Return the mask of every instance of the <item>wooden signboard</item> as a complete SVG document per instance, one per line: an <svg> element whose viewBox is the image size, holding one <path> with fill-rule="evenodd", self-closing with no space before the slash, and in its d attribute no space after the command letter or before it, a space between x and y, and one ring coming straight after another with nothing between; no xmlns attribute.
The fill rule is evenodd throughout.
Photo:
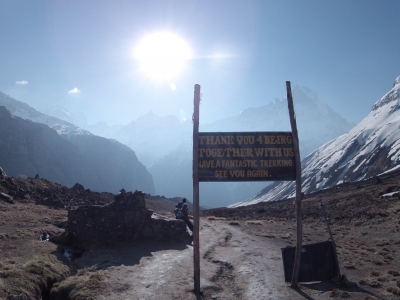
<svg viewBox="0 0 400 300"><path fill-rule="evenodd" d="M291 132L199 132L198 141L198 157L199 181L209 182L242 181L264 181L295 180L295 157Z"/></svg>

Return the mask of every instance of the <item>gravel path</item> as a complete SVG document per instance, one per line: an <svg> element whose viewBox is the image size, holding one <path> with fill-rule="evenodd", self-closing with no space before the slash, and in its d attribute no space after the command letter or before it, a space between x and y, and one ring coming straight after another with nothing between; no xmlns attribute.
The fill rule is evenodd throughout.
<svg viewBox="0 0 400 300"><path fill-rule="evenodd" d="M280 248L277 241L261 237L249 235L243 232L236 226L228 225L226 221L208 221L202 219L200 231L201 279L201 289L204 295L196 295L192 292L193 288L193 249L191 245L164 245L166 249L158 249L157 246L141 245L119 249L114 253L107 253L99 250L86 255L98 257L97 267L104 270L106 288L98 299L303 299L298 293L287 286L284 281L283 269ZM114 258L118 256L120 261L107 261L107 255ZM105 262L103 268L100 262ZM110 262L113 266L106 266Z"/></svg>

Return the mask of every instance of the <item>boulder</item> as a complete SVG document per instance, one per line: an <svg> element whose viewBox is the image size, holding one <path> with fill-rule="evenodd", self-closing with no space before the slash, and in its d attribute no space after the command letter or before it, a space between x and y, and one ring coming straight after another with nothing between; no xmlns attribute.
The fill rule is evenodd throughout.
<svg viewBox="0 0 400 300"><path fill-rule="evenodd" d="M74 190L80 191L84 191L85 190L84 186L78 183L78 182L71 188Z"/></svg>

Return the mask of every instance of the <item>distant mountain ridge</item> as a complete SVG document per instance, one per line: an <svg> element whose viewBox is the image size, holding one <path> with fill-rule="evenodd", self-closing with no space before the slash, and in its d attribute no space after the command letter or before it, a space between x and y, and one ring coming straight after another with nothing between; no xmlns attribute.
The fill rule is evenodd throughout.
<svg viewBox="0 0 400 300"><path fill-rule="evenodd" d="M191 122L179 122L178 117L158 117L150 114L131 123L132 127L143 128L143 130L124 128L124 135L131 138L131 141L121 139L121 135L116 134L115 138L126 143L139 153L154 151L153 161L148 167L149 172L153 175L157 193L171 197L178 195L184 195L189 198L193 195L192 188L192 136L193 128ZM314 93L310 89L294 86L293 91L294 102L300 141L300 150L302 158L324 143L350 130L355 124L349 123L339 115ZM259 131L290 131L290 123L286 99L276 100L258 108L247 108L237 115L219 120L210 124L200 124L200 132ZM200 187L200 200L201 204L208 207L225 206L249 198L269 184L265 182L227 183L217 183L201 182ZM144 130L147 119L152 124L152 128ZM146 141L146 143L139 143L139 141ZM201 106L200 108L200 121L201 119Z"/></svg>
<svg viewBox="0 0 400 300"><path fill-rule="evenodd" d="M52 105L40 110L40 112L46 115L55 117L61 120L66 121L78 127L86 130L95 135L98 135L106 138L110 138L117 132L125 126L119 125L108 126L106 122L102 121L95 124L88 124L86 117L83 113L73 113L69 111L61 105Z"/></svg>
<svg viewBox="0 0 400 300"><path fill-rule="evenodd" d="M60 119L56 117L47 115L36 110L25 103L17 100L1 92L0 93L0 105L5 107L6 109L10 111L12 115L38 123L44 124L56 130L58 134L66 134L64 135L77 134L92 135L91 133L64 120Z"/></svg>
<svg viewBox="0 0 400 300"><path fill-rule="evenodd" d="M143 164L139 162L133 150L117 141L93 135L89 132L60 119L42 114L24 103L16 100L0 92L1 123L0 134L0 143L2 143L0 159L0 165L9 176L26 176L33 177L37 173L44 178L70 187L77 182L94 191L104 191L116 193L122 188L129 190L142 190L147 193L154 193L154 185L152 177Z"/></svg>
<svg viewBox="0 0 400 300"><path fill-rule="evenodd" d="M149 113L115 131L114 128L96 125L96 134L111 137L132 148L136 153L140 161L146 165L154 180L156 193L167 197L184 196L190 199L193 194L192 189L192 139L193 129L191 121L182 122L175 116L159 116ZM310 88L295 86L293 90L294 103L300 141L300 154L304 157L326 142L348 131L355 125L347 121L338 114L324 101L315 93ZM219 120L209 124L200 124L200 131L205 132L228 131L291 131L286 99L276 100L258 108L247 108L237 115ZM202 205L211 207L224 206L247 199L265 187L269 182L248 183L200 183L200 196ZM66 119L71 118L70 114L65 116ZM201 106L200 108L200 122L201 120ZM89 130L90 126L84 128Z"/></svg>
<svg viewBox="0 0 400 300"><path fill-rule="evenodd" d="M392 89L376 102L367 116L350 131L326 143L307 156L302 162L302 191L307 194L346 182L353 182L368 178L399 167L400 161L400 76L395 79ZM266 188L255 196L245 201L230 206L233 207L253 204L265 201L273 201L293 197L295 186L294 182L283 182Z"/></svg>
<svg viewBox="0 0 400 300"><path fill-rule="evenodd" d="M315 93L310 89L306 87L300 87L296 85L292 91L300 143L300 153L303 158L324 143L350 130L355 124L347 121L337 113L324 101ZM276 100L258 108L248 108L244 110L238 115L223 119L213 123L201 126L201 131L291 131L289 116L288 112L287 99Z"/></svg>
<svg viewBox="0 0 400 300"><path fill-rule="evenodd" d="M190 145L191 140L185 141L186 137L191 135L192 128L190 122L180 122L177 116L171 115L161 117L156 115L151 112L125 125L117 125L109 126L106 122L102 121L95 124L88 124L84 115L71 113L62 106L51 106L41 110L42 112L79 126L92 133L107 138L112 138L133 149L141 162L148 166L172 151L179 145L183 143Z"/></svg>

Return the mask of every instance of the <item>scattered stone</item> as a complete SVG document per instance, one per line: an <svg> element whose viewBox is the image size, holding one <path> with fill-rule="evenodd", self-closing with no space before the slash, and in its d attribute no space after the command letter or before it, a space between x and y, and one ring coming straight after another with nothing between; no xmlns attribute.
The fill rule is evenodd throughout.
<svg viewBox="0 0 400 300"><path fill-rule="evenodd" d="M9 195L2 192L0 192L0 199L1 199L8 203L13 204L14 204L14 202L13 197Z"/></svg>
<svg viewBox="0 0 400 300"><path fill-rule="evenodd" d="M77 183L71 188L74 190L83 191L85 190L84 186L78 183Z"/></svg>
<svg viewBox="0 0 400 300"><path fill-rule="evenodd" d="M382 184L383 182L382 178L378 176L375 176L375 184Z"/></svg>

